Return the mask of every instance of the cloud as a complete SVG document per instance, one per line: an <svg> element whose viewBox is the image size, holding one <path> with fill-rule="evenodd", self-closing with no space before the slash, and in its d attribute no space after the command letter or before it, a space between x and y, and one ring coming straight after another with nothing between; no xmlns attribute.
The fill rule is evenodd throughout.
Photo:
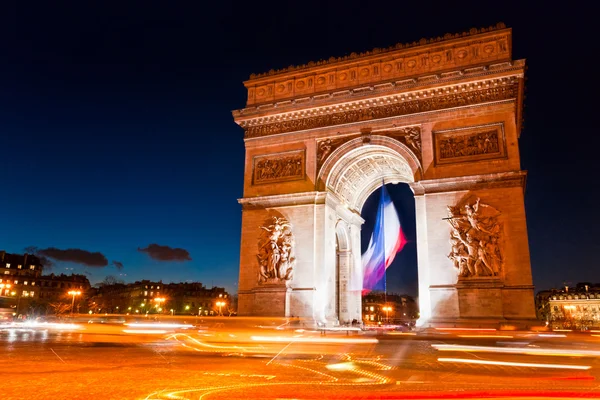
<svg viewBox="0 0 600 400"><path fill-rule="evenodd" d="M112 263L117 269L118 270L122 270L123 268L124 267L122 262L117 261L113 260Z"/></svg>
<svg viewBox="0 0 600 400"><path fill-rule="evenodd" d="M109 264L107 259L101 252L90 252L86 250L78 249L69 249L63 250L52 247L45 249L38 249L35 255L46 257L58 261L71 262L90 267L105 267Z"/></svg>
<svg viewBox="0 0 600 400"><path fill-rule="evenodd" d="M164 246L156 244L151 244L144 248L138 248L138 251L148 254L152 259L162 261L187 261L191 260L190 254L187 250L180 248L172 248L168 246Z"/></svg>

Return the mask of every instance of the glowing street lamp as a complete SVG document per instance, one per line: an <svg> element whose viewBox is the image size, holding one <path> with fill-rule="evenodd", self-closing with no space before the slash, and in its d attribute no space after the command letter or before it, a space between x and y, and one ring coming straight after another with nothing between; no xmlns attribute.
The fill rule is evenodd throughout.
<svg viewBox="0 0 600 400"><path fill-rule="evenodd" d="M162 309L161 304L165 302L167 300L163 297L156 297L158 298L154 298L154 300L156 303L155 307L159 313Z"/></svg>
<svg viewBox="0 0 600 400"><path fill-rule="evenodd" d="M222 315L221 307L225 305L226 303L221 301L217 301L216 304L218 308L219 306L219 315Z"/></svg>
<svg viewBox="0 0 600 400"><path fill-rule="evenodd" d="M74 302L75 296L77 296L81 295L81 291L77 291L73 290L68 292L69 295L72 295L72 300L71 313L71 317L73 316L74 306Z"/></svg>
<svg viewBox="0 0 600 400"><path fill-rule="evenodd" d="M386 312L386 322L389 322L389 312L392 311L392 307L390 306L385 306L381 308Z"/></svg>

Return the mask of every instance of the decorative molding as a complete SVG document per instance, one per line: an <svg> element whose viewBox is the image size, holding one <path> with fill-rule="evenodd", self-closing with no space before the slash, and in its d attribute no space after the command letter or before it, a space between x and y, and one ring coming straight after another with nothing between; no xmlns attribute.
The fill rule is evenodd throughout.
<svg viewBox="0 0 600 400"><path fill-rule="evenodd" d="M311 110L311 113L295 113L291 115L280 115L243 121L239 124L245 129L245 138L252 138L303 130L339 125L412 114L473 105L482 103L516 99L518 94L519 86L519 77L512 77L485 82L482 87L481 83L459 87L434 89L424 92L391 96L385 99L357 104L347 104L340 107L329 107Z"/></svg>
<svg viewBox="0 0 600 400"><path fill-rule="evenodd" d="M238 199L238 203L242 205L242 210L248 210L263 209L277 207L287 207L300 206L314 204L325 204L327 192L318 192L313 192L294 193L265 196L258 196Z"/></svg>
<svg viewBox="0 0 600 400"><path fill-rule="evenodd" d="M261 74L250 74L250 80L245 82L248 92L247 104L257 104L276 99L282 99L317 93L332 89L341 90L366 83L378 83L391 79L405 78L421 74L435 74L451 68L476 66L484 62L497 61L507 61L511 59L512 31L500 23L495 27L471 30L462 34L450 34L430 40L425 39L405 45L398 44L387 49L375 49L371 52L359 53L352 53L348 56L313 62L300 66L294 66Z"/></svg>
<svg viewBox="0 0 600 400"><path fill-rule="evenodd" d="M427 194L475 190L498 188L519 187L525 188L526 178L527 174L526 171L518 171L514 172L508 172L458 177L437 179L423 180L409 184L415 195L416 196Z"/></svg>
<svg viewBox="0 0 600 400"><path fill-rule="evenodd" d="M506 148L504 128L503 123L490 124L452 129L433 131L435 154L434 161L435 165L443 165L494 159L501 159L506 158Z"/></svg>
<svg viewBox="0 0 600 400"><path fill-rule="evenodd" d="M300 180L305 178L305 151L302 149L281 153L257 156L253 157L253 185L265 184L270 183L287 181Z"/></svg>

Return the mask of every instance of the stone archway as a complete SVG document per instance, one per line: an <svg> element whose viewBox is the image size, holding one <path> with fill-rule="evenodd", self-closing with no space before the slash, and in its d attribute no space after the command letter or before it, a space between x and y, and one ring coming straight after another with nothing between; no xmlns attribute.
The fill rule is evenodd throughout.
<svg viewBox="0 0 600 400"><path fill-rule="evenodd" d="M530 324L535 315L523 196L525 172L521 171L517 144L520 132L524 68L524 60L511 60L511 30L500 26L420 44L416 53L413 47L399 46L378 52L254 76L244 83L248 90L247 108L233 112L235 120L245 131L246 158L242 224L239 293L239 315L299 316L326 323L350 321L361 317L360 291L354 290L352 277L360 276L360 211L366 198L383 183L407 182L415 193L420 320L430 325L467 325Z"/></svg>

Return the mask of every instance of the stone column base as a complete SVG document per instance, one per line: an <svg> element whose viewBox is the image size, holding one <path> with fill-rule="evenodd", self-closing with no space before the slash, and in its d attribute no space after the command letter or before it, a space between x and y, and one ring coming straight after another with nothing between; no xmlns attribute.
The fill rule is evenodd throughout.
<svg viewBox="0 0 600 400"><path fill-rule="evenodd" d="M290 301L290 297L291 289L284 284L265 284L263 285L257 286L246 292L243 295L252 299L252 309L250 310L250 315L258 316L281 317L287 317L291 314L289 309Z"/></svg>

